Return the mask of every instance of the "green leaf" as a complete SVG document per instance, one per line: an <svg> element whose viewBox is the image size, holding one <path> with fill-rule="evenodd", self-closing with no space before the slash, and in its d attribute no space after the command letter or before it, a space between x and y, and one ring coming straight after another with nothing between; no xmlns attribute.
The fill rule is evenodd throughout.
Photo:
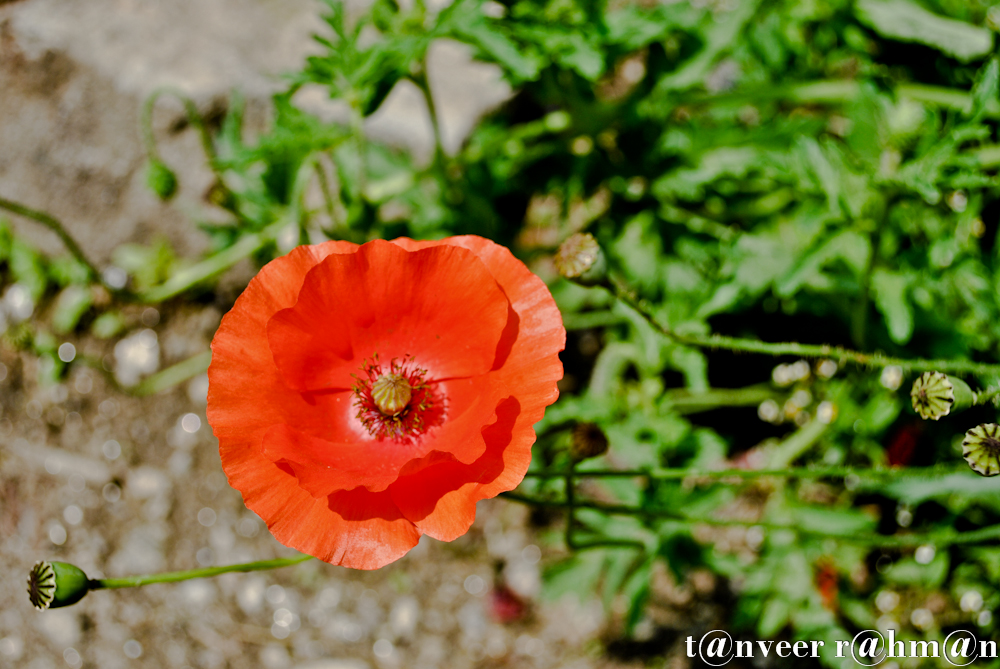
<svg viewBox="0 0 1000 669"><path fill-rule="evenodd" d="M3 218L0 218L0 262L7 260L9 258L13 241L13 235L9 221Z"/></svg>
<svg viewBox="0 0 1000 669"><path fill-rule="evenodd" d="M972 117L977 120L986 112L991 102L995 103L1000 95L1000 62L995 56L981 69L972 92L973 98Z"/></svg>
<svg viewBox="0 0 1000 669"><path fill-rule="evenodd" d="M897 562L885 573L884 577L888 582L901 585L920 586L928 588L935 588L940 587L948 573L949 563L950 562L947 550L938 550L929 564L920 564L910 557Z"/></svg>
<svg viewBox="0 0 1000 669"><path fill-rule="evenodd" d="M585 594L593 591L602 574L605 560L605 551L593 550L576 554L569 558L548 568L545 572L543 595L550 599L558 599L570 593L575 594L580 599L584 598Z"/></svg>
<svg viewBox="0 0 1000 669"><path fill-rule="evenodd" d="M880 268L874 271L872 275L872 288L874 292L876 306L886 319L886 323L890 337L896 344L904 344L908 342L913 334L914 324L913 310L908 295L911 277L903 274Z"/></svg>
<svg viewBox="0 0 1000 669"><path fill-rule="evenodd" d="M48 280L41 256L31 247L15 237L11 243L9 263L11 272L17 282L25 287L36 303L46 291Z"/></svg>
<svg viewBox="0 0 1000 669"><path fill-rule="evenodd" d="M630 576L623 587L623 592L626 602L625 624L626 634L630 634L641 618L650 593L650 578L655 556L649 556Z"/></svg>
<svg viewBox="0 0 1000 669"><path fill-rule="evenodd" d="M108 339L116 335L124 330L125 324L121 316L118 312L106 312L97 317L91 325L91 331L94 336L100 339Z"/></svg>
<svg viewBox="0 0 1000 669"><path fill-rule="evenodd" d="M532 49L525 49L517 44L507 35L501 22L490 20L483 15L480 3L464 1L455 2L441 13L439 29L452 37L468 44L476 49L476 56L488 62L494 62L503 68L518 82L536 80L541 69L542 60Z"/></svg>
<svg viewBox="0 0 1000 669"><path fill-rule="evenodd" d="M911 0L857 0L858 18L884 37L904 41L921 43L935 48L963 62L967 62L987 55L993 47L993 37L991 31L964 22L934 14Z"/></svg>
<svg viewBox="0 0 1000 669"><path fill-rule="evenodd" d="M50 261L48 269L50 276L54 279L56 283L63 287L71 285L87 285L91 277L89 268L74 257L70 256L62 256L64 257L54 258Z"/></svg>
<svg viewBox="0 0 1000 669"><path fill-rule="evenodd" d="M929 474L927 478L910 477L890 482L863 484L866 489L876 489L887 496L895 498L905 503L914 505L930 499L941 500L957 495L973 498L995 498L1000 492L1000 479L977 476L971 473L951 473L944 476Z"/></svg>
<svg viewBox="0 0 1000 669"><path fill-rule="evenodd" d="M77 285L70 285L61 292L56 300L52 318L52 327L57 334L66 334L74 330L81 317L89 310L92 304L91 292L87 288Z"/></svg>
<svg viewBox="0 0 1000 669"><path fill-rule="evenodd" d="M773 638L788 622L792 607L789 601L783 597L778 596L768 599L762 610L757 627L758 634L763 638Z"/></svg>
<svg viewBox="0 0 1000 669"><path fill-rule="evenodd" d="M796 526L804 529L836 536L852 536L863 533L873 532L877 525L877 520L866 514L855 509L846 508L840 509L824 508L813 506L796 506L792 510Z"/></svg>

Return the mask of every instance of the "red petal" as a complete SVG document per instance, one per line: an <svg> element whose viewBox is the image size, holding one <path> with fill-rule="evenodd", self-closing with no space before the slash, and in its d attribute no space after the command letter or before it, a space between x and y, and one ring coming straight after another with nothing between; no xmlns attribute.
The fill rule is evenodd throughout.
<svg viewBox="0 0 1000 669"><path fill-rule="evenodd" d="M488 448L479 459L469 464L451 462L428 467L410 476L403 476L390 487L393 499L404 515L423 532L439 540L450 541L466 533L474 520L476 501L494 496L500 491L513 489L522 480L530 462L530 448L534 435L528 440L525 434L514 436L522 409L516 398L510 397L497 406L497 419L481 430Z"/></svg>
<svg viewBox="0 0 1000 669"><path fill-rule="evenodd" d="M402 474L412 472L442 461L474 462L488 448L480 428L494 420L497 404L507 391L492 374L470 379L456 379L439 384L449 400L444 423L411 442L376 439L367 434L347 401L312 407L312 413L324 414L326 421L322 435L311 434L286 424L273 425L264 435L262 449L265 456L275 462L285 461L297 477L300 485L314 497L323 497L335 491L363 486L373 491L382 491ZM343 399L348 393L335 393L323 399Z"/></svg>
<svg viewBox="0 0 1000 669"><path fill-rule="evenodd" d="M464 248L445 246L409 252L390 242L374 241L363 246L355 254L330 256L308 273L295 306L276 313L268 323L268 337L274 360L289 387L300 391L351 387L365 360L377 354L384 361L413 354L416 364L429 372L428 379L460 378L482 374L491 368L508 315L507 300L486 267Z"/></svg>
<svg viewBox="0 0 1000 669"><path fill-rule="evenodd" d="M263 435L274 423L283 422L287 412L297 408L319 425L325 418L296 394L293 398L279 378L266 339L266 322L273 313L294 304L306 272L330 253L351 253L358 247L346 242L329 242L321 245L300 247L268 264L251 282L221 324L212 345L213 359L209 372L210 383L208 417L220 445L221 462L231 485L242 493L246 505L266 521L275 537L282 543L335 564L362 569L375 569L399 558L415 545L421 533L402 516L387 494L356 492L334 505L327 499L316 500L298 485L297 480L264 457L260 452Z"/></svg>

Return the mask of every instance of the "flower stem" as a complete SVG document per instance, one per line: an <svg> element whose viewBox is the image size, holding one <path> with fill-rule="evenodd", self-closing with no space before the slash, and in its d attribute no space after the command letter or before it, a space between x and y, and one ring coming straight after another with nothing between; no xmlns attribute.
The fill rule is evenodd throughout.
<svg viewBox="0 0 1000 669"><path fill-rule="evenodd" d="M68 232L62 223L54 217L44 212L33 209L7 199L0 197L0 208L42 224L54 232L61 240L71 254L81 263L86 266L92 276L96 279L101 280L101 274L95 265L89 259L75 240ZM112 292L120 292L109 287Z"/></svg>
<svg viewBox="0 0 1000 669"><path fill-rule="evenodd" d="M273 240L283 226L287 225L287 220L282 220L257 233L244 235L233 245L201 261L174 274L165 282L139 294L138 298L143 302L150 303L162 302L183 292L195 285L227 269L241 260L255 253Z"/></svg>
<svg viewBox="0 0 1000 669"><path fill-rule="evenodd" d="M619 279L613 278L605 287L617 298L629 306L661 334L681 344L702 348L717 349L754 353L776 356L789 355L807 358L827 358L872 367L898 366L905 371L927 371L962 372L977 375L1000 375L1000 364L979 363L967 360L902 359L878 353L865 353L836 346L803 344L795 342L776 343L719 335L684 334L676 333L658 321L642 300Z"/></svg>
<svg viewBox="0 0 1000 669"><path fill-rule="evenodd" d="M233 572L245 572L274 569L301 563L313 557L308 555L299 555L292 557L223 566L164 573L141 575L121 578L95 579L91 580L89 589L105 589L135 587L156 583L175 582L198 578L210 577Z"/></svg>
<svg viewBox="0 0 1000 669"><path fill-rule="evenodd" d="M168 95L174 97L181 102L185 110L188 121L198 134L203 150L211 168L216 172L216 156L212 138L196 105L190 98L180 91L169 87L156 89L146 100L141 113L141 126L144 145L149 157L158 159L159 157L152 125L152 116L156 103L161 96Z"/></svg>
<svg viewBox="0 0 1000 669"><path fill-rule="evenodd" d="M964 470L921 468L861 468L845 466L829 466L827 467L811 467L749 470L745 469L704 470L700 471L682 468L658 468L647 470L574 470L573 476L579 478L621 478L640 477L652 480L708 479L713 480L733 478L751 479L771 477L779 477L793 479L808 479L841 478L852 476L863 478L928 478L936 474L949 474ZM557 478L566 476L566 471L548 470L536 470L526 472L526 477L539 478Z"/></svg>
<svg viewBox="0 0 1000 669"><path fill-rule="evenodd" d="M856 533L843 534L802 527L791 523L778 523L761 520L722 519L700 516L694 517L657 509L645 509L623 505L615 505L586 501L574 500L573 508L595 510L608 515L623 515L654 519L665 519L694 525L701 524L723 526L761 527L774 530L789 530L803 535L829 537L874 548L903 548L929 544L941 546L983 543L1000 538L1000 524L965 532L957 532L951 529L921 534L884 535ZM561 508L568 508L568 501L543 499L507 492L500 495L507 500L531 506Z"/></svg>

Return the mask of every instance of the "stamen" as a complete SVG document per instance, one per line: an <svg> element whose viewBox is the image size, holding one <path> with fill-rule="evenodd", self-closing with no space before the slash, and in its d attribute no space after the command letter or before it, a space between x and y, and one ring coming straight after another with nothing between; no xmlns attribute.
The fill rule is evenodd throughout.
<svg viewBox="0 0 1000 669"><path fill-rule="evenodd" d="M440 423L443 417L443 400L429 386L425 380L426 370L417 368L411 355L404 356L402 360L393 359L385 370L377 355L365 362L359 375L355 375L357 382L354 387L357 417L372 436L380 440L387 439L406 441L420 436L430 428Z"/></svg>

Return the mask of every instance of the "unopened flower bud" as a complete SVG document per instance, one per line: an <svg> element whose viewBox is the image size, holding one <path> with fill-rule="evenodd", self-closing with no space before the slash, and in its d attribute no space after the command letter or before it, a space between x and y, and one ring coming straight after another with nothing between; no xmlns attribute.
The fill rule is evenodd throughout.
<svg viewBox="0 0 1000 669"><path fill-rule="evenodd" d="M564 241L560 246L554 259L557 270L564 277L585 286L595 285L602 282L605 278L607 270L607 262L604 254L599 244L594 236L588 233L576 233Z"/></svg>
<svg viewBox="0 0 1000 669"><path fill-rule="evenodd" d="M164 201L171 199L176 192L177 188L177 178L167 165L157 158L152 158L147 166L146 175L146 182L148 187L157 194L160 199Z"/></svg>
<svg viewBox="0 0 1000 669"><path fill-rule="evenodd" d="M985 423L968 430L962 443L963 449L963 456L973 470L984 476L994 476L1000 473L1000 426L994 423Z"/></svg>
<svg viewBox="0 0 1000 669"><path fill-rule="evenodd" d="M935 420L948 415L951 411L966 408L972 405L974 401L974 395L969 386L959 379L940 372L924 372L914 383L911 390L911 397L913 408L922 418Z"/></svg>
<svg viewBox="0 0 1000 669"><path fill-rule="evenodd" d="M29 598L33 606L40 611L74 604L84 597L91 588L91 581L82 570L72 564L61 562L38 561L29 573L28 582Z"/></svg>
<svg viewBox="0 0 1000 669"><path fill-rule="evenodd" d="M579 423L574 427L570 452L573 460L580 461L602 455L608 451L609 442L604 432L596 423Z"/></svg>

